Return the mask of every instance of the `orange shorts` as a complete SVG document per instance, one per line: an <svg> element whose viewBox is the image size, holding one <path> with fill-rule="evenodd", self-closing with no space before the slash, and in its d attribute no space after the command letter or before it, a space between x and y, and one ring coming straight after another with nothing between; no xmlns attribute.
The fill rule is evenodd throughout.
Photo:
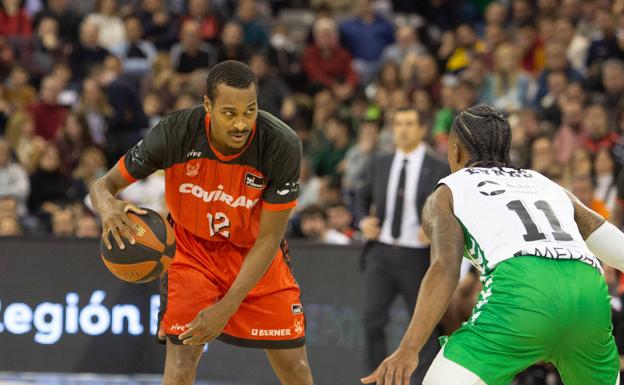
<svg viewBox="0 0 624 385"><path fill-rule="evenodd" d="M216 303L223 297L239 273L240 268L249 249L238 247L228 242L212 242L195 236L176 223L174 229L176 237L176 253L173 261L161 282L161 310L159 320L171 342L181 344L177 336L187 330L187 325L195 318L199 311ZM269 269L241 304L237 311L230 319L218 339L224 342L245 347L272 349L297 348L305 344L305 320L300 299L300 290L290 270L287 245L283 242Z"/></svg>

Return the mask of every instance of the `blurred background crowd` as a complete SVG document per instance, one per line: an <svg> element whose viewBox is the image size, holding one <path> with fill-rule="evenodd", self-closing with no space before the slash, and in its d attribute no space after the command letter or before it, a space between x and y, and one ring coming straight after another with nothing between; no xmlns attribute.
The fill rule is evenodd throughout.
<svg viewBox="0 0 624 385"><path fill-rule="evenodd" d="M301 173L301 197L288 234L336 245L362 241L354 211L354 200L373 155L394 152L392 117L395 110L411 106L419 112L419 124L427 129L430 149L445 157L448 133L455 114L473 104L486 103L506 111L513 131L512 159L518 166L536 169L572 191L586 204L619 226L623 226L624 196L624 60L624 0L376 0L0 0L0 236L39 235L98 237L100 229L86 198L90 185L167 113L202 103L207 72L215 63L233 58L248 63L260 77L259 106L289 123L303 141L304 157ZM157 173L123 191L121 197L164 213L164 176ZM475 280L466 282L458 295L474 296ZM607 271L607 278L617 290L617 275Z"/></svg>
<svg viewBox="0 0 624 385"><path fill-rule="evenodd" d="M360 240L352 205L369 161L375 154L393 151L392 116L395 109L411 106L418 110L420 125L427 128L430 148L444 156L449 128L456 113L476 103L487 103L506 111L513 129L512 159L520 166L540 171L574 192L588 205L620 226L623 212L618 196L624 195L624 174L617 176L624 162L624 0L441 0L426 2L399 0L309 0L127 0L2 0L0 12L0 235L41 235L97 237L99 229L85 198L91 184L165 114L201 103L207 71L216 63L231 58L249 63L260 78L259 105L290 124L303 140L305 157L301 174L302 193L290 235L345 245ZM122 197L163 212L163 176L156 174L123 192Z"/></svg>

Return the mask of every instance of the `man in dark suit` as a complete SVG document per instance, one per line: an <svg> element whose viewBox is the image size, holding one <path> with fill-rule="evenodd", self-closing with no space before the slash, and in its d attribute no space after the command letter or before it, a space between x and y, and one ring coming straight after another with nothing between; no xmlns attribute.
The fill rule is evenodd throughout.
<svg viewBox="0 0 624 385"><path fill-rule="evenodd" d="M423 142L427 129L420 125L418 112L410 107L396 110L393 119L393 132L396 151L392 154L377 156L371 160L364 185L356 194L356 208L362 233L368 241L363 253L365 289L365 305L364 316L367 350L367 362L369 369L374 370L386 357L386 341L384 329L389 319L389 309L396 296L400 294L406 303L409 313L413 312L421 282L429 266L429 253L428 242L420 226L420 215L425 201L439 180L450 173L448 163L430 152ZM419 366L414 375L414 383L420 385L429 366L440 348L435 333L421 352Z"/></svg>

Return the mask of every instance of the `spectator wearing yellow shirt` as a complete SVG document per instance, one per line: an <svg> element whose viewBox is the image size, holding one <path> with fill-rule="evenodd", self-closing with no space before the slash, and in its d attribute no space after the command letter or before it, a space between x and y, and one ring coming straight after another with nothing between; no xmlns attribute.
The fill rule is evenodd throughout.
<svg viewBox="0 0 624 385"><path fill-rule="evenodd" d="M456 30L456 39L457 45L455 49L449 57L446 64L446 70L449 72L458 72L466 68L471 63L472 59L476 56L482 55L486 53L486 45L483 41L479 39L475 31L471 25L467 24L460 24Z"/></svg>

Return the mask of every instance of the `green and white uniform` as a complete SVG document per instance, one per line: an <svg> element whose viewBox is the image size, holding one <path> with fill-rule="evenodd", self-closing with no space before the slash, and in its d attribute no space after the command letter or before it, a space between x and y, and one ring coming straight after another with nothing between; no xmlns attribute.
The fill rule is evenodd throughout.
<svg viewBox="0 0 624 385"><path fill-rule="evenodd" d="M480 270L483 289L470 319L448 339L444 347L444 356L475 373L488 385L508 385L517 373L538 361L552 362L558 369L566 385L614 385L619 374L619 358L612 334L610 299L599 262L586 246L574 220L574 207L562 188L539 173L529 170L486 168L464 168L441 180L452 192L454 214L462 225L465 239L464 256Z"/></svg>

